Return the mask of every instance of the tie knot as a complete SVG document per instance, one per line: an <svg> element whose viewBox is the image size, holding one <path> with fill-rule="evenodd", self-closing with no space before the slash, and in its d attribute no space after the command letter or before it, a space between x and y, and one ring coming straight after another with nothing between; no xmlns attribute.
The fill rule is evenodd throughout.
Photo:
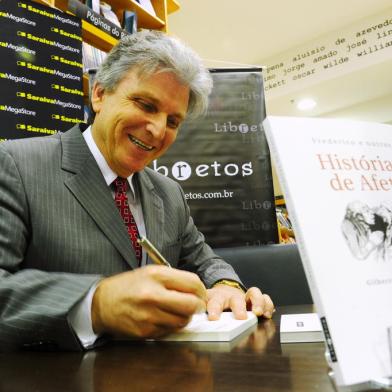
<svg viewBox="0 0 392 392"><path fill-rule="evenodd" d="M126 193L128 188L128 183L127 179L121 177L117 177L114 181L114 184L116 192L122 193Z"/></svg>

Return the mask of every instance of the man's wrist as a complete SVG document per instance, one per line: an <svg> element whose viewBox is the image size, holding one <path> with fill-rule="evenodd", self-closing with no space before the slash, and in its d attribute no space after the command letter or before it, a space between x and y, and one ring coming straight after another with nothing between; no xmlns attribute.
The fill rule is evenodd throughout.
<svg viewBox="0 0 392 392"><path fill-rule="evenodd" d="M71 309L67 316L67 319L71 327L85 349L91 348L95 343L99 335L95 333L92 327L91 312L91 306L92 298L95 292L98 282L96 282L89 290L85 296Z"/></svg>
<svg viewBox="0 0 392 392"><path fill-rule="evenodd" d="M212 285L213 288L219 285L224 285L238 289L245 293L246 291L242 285L238 282L233 280L226 279L222 279L220 280L219 280Z"/></svg>

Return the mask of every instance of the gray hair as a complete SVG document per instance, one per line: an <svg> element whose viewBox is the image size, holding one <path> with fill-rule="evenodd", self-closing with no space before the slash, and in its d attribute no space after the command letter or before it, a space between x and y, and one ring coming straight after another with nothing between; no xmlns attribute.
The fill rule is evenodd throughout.
<svg viewBox="0 0 392 392"><path fill-rule="evenodd" d="M178 39L157 31L144 30L137 33L126 36L120 40L107 56L98 70L94 80L106 90L113 91L131 69L135 69L140 77L147 77L158 72L170 72L174 74L180 83L187 85L190 90L188 109L188 115L193 118L206 112L208 105L208 97L212 88L212 78L197 54Z"/></svg>

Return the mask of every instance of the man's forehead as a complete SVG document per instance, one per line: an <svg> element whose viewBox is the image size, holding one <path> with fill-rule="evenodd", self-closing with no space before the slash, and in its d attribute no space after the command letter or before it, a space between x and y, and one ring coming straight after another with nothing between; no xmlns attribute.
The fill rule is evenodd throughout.
<svg viewBox="0 0 392 392"><path fill-rule="evenodd" d="M133 86L129 85L129 93L132 95L136 94L148 99L159 105L164 101L162 94L173 91L174 90L168 91L160 89L151 88L155 83L159 83L163 80L167 79L179 84L179 89L186 88L186 92L187 96L186 101L186 107L182 110L176 111L175 115L182 120L185 118L188 110L189 96L190 91L189 86L179 81L177 75L170 71L159 69L154 72L145 74L141 69L133 68L127 72L119 82L117 86L123 83L123 87L127 88L126 83L133 83ZM180 90L176 90L176 94L174 95L178 100L181 95Z"/></svg>
<svg viewBox="0 0 392 392"><path fill-rule="evenodd" d="M154 69L146 68L139 66L134 66L127 71L119 82L123 81L122 80L130 78L130 79L134 78L142 82L160 75L168 75L172 77L176 82L183 86L189 87L190 86L172 70L162 67L158 67Z"/></svg>

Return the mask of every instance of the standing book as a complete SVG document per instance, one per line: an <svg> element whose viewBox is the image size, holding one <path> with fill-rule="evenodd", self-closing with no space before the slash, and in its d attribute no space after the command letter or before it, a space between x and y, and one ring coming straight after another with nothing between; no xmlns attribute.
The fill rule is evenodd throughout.
<svg viewBox="0 0 392 392"><path fill-rule="evenodd" d="M269 117L263 124L296 236L301 257L314 301L322 324L335 383L339 386L364 385L373 382L388 383L392 372L391 343L390 336L392 325L392 125L347 120Z"/></svg>

